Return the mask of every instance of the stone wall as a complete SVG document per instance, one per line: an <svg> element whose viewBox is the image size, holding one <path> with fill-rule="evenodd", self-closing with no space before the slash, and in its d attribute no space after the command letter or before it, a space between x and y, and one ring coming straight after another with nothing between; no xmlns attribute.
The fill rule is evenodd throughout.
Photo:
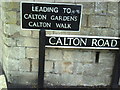
<svg viewBox="0 0 120 90"><path fill-rule="evenodd" d="M61 85L66 86L101 86L99 85L105 86L110 85L112 71L114 63L115 55L116 51L110 50L100 50L68 49L46 48L45 59L46 57L45 64L45 85L56 86L56 85L61 86ZM8 80L11 83L19 84L32 85L37 85L38 63L38 46L39 42L38 38L39 36L39 32L37 31L33 31L29 30L23 31L20 27L20 1L22 0L18 0L18 2L13 2L15 0L5 0L8 1L13 1L11 2L2 2L2 7L1 8L2 12L1 14L2 28L0 29L3 35L2 40L3 38L3 55L2 53L3 67L5 72ZM82 24L80 32L72 32L50 31L46 33L48 34L78 35L103 36L116 36L116 37L120 34L118 31L118 3L116 2L81 2L78 0L45 0L44 2L66 3L83 4ZM99 62L95 64L96 52L100 52ZM42 2L44 0L27 0L30 1L40 1Z"/></svg>
<svg viewBox="0 0 120 90"><path fill-rule="evenodd" d="M0 3L0 65L2 65L2 49L3 45L2 34L2 26L1 15L2 11L1 10L1 0Z"/></svg>

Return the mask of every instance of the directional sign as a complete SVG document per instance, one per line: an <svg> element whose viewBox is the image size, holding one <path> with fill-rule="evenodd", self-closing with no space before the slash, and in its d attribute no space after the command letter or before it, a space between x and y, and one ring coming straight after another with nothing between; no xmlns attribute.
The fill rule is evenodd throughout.
<svg viewBox="0 0 120 90"><path fill-rule="evenodd" d="M120 38L116 37L108 37L92 36L79 36L75 35L77 36L71 35L48 35L46 38L46 47L52 47L57 48L55 47L60 48L77 48L92 49L114 49L118 50L120 46Z"/></svg>
<svg viewBox="0 0 120 90"><path fill-rule="evenodd" d="M80 23L82 14L81 13L82 9L82 5L76 5L72 4L74 5L69 4L47 3L40 3L32 2L34 3L28 2L21 2L21 11L20 9L21 15L21 25L22 29L42 29L53 30L57 30L74 31L79 31L80 29Z"/></svg>

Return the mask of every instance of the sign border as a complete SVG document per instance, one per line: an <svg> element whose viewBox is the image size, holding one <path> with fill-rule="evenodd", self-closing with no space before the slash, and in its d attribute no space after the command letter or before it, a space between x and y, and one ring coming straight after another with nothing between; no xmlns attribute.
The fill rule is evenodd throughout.
<svg viewBox="0 0 120 90"><path fill-rule="evenodd" d="M80 32L81 26L82 17L83 5L82 4L78 4L68 3L59 3L45 2L35 2L25 1L21 1L20 4L20 25L22 30L29 30L36 31L40 31L40 29L28 29L22 28L22 3L36 3L40 4L38 3L45 4L52 4L65 5L80 5L81 7L81 12L80 21L78 22L80 22L79 26L79 30L75 31L73 30L63 30L65 29L61 30L57 29L59 30L48 29L50 30L46 29L44 30L49 31L53 31L66 32Z"/></svg>
<svg viewBox="0 0 120 90"><path fill-rule="evenodd" d="M70 49L68 48L74 49L72 48L79 49L91 49L104 50L104 49L111 50L119 50L120 48L113 48L99 47L81 47L67 46L51 46L47 45L44 47L53 48L66 48ZM54 36L52 37L56 36L54 37L77 37L90 38L97 38L110 39L120 39L119 37L114 37L100 36L90 36L76 35L46 35L46 37Z"/></svg>

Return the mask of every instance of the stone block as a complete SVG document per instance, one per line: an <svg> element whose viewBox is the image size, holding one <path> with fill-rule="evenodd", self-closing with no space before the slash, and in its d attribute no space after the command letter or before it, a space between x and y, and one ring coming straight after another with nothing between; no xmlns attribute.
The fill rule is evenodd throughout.
<svg viewBox="0 0 120 90"><path fill-rule="evenodd" d="M3 21L5 20L5 16L4 18L5 14L5 12L2 7L1 9L0 7L1 11L0 19Z"/></svg>
<svg viewBox="0 0 120 90"><path fill-rule="evenodd" d="M78 84L78 86L82 85L82 75L70 74L64 73L66 74L62 74L61 77L61 85L66 86L77 86Z"/></svg>
<svg viewBox="0 0 120 90"><path fill-rule="evenodd" d="M31 37L31 31L27 30L26 32L26 30L22 30L21 32L20 30L20 35L23 36L27 37Z"/></svg>
<svg viewBox="0 0 120 90"><path fill-rule="evenodd" d="M54 0L43 0L45 1L41 0L34 0L37 2L54 2Z"/></svg>
<svg viewBox="0 0 120 90"><path fill-rule="evenodd" d="M13 71L9 71L8 76L10 84L11 83L21 85L37 85L38 77L38 73L32 72L25 72L15 71L17 72ZM19 81L19 82L18 83L18 81Z"/></svg>
<svg viewBox="0 0 120 90"><path fill-rule="evenodd" d="M100 52L100 58L99 56L100 60L105 59L109 59L110 61L110 62L114 60L115 58L115 54L116 53L107 51L105 52ZM106 61L101 61L103 63Z"/></svg>
<svg viewBox="0 0 120 90"><path fill-rule="evenodd" d="M2 60L3 66L4 67L2 67L6 74L7 66L7 60L8 60L4 54L2 57L3 62Z"/></svg>
<svg viewBox="0 0 120 90"><path fill-rule="evenodd" d="M89 52L87 51L74 50L70 49L72 50L65 50L63 53L64 56L63 57L64 60L68 61L79 62L83 62L81 63L85 62L89 62L89 63L93 62L93 61L95 58L95 53L90 51ZM89 58L89 59L88 60L88 58Z"/></svg>
<svg viewBox="0 0 120 90"><path fill-rule="evenodd" d="M74 57L75 53L76 50L69 49L71 50L68 49L66 50L64 50L63 53L63 59L67 61L73 61L75 58L74 59L75 55Z"/></svg>
<svg viewBox="0 0 120 90"><path fill-rule="evenodd" d="M55 66L53 67L55 67L54 72L57 73L73 73L73 62L67 61L60 61L58 62L59 61L55 62Z"/></svg>
<svg viewBox="0 0 120 90"><path fill-rule="evenodd" d="M92 34L91 29L92 28L81 27L80 32L81 35L91 35Z"/></svg>
<svg viewBox="0 0 120 90"><path fill-rule="evenodd" d="M74 0L55 0L55 2L62 2L67 3L65 2L70 3L74 3L76 1Z"/></svg>
<svg viewBox="0 0 120 90"><path fill-rule="evenodd" d="M39 31L32 31L32 37L35 38L39 38Z"/></svg>
<svg viewBox="0 0 120 90"><path fill-rule="evenodd" d="M107 2L95 2L95 13L100 14L106 14L107 12Z"/></svg>
<svg viewBox="0 0 120 90"><path fill-rule="evenodd" d="M89 75L94 77L97 76L100 71L102 67L101 68L97 66L100 66L98 65L93 63L91 64L87 63L83 65L84 70L83 71L83 75L85 76Z"/></svg>
<svg viewBox="0 0 120 90"><path fill-rule="evenodd" d="M20 31L20 27L18 25L12 24L5 24L4 27L4 34L9 35L13 35L14 37L14 34L19 32ZM18 34L18 36L19 36L19 35ZM17 37L17 36L16 35L16 37Z"/></svg>
<svg viewBox="0 0 120 90"><path fill-rule="evenodd" d="M16 40L15 40L12 38L8 38L4 36L3 39L4 44L6 44L8 46L16 46Z"/></svg>
<svg viewBox="0 0 120 90"><path fill-rule="evenodd" d="M82 15L81 25L82 27L86 27L87 25L88 16L84 14L85 15Z"/></svg>
<svg viewBox="0 0 120 90"><path fill-rule="evenodd" d="M13 59L6 57L5 61L4 62L5 64L3 65L6 65L6 69L9 71L18 71L19 69L19 60Z"/></svg>
<svg viewBox="0 0 120 90"><path fill-rule="evenodd" d="M119 26L119 24L118 17L111 17L111 28L115 30L118 30Z"/></svg>
<svg viewBox="0 0 120 90"><path fill-rule="evenodd" d="M115 57L115 53L109 53L111 52L106 53L102 52L103 53L100 53L99 61L101 61L99 63L103 64L103 65L107 67L105 68L112 68L114 64Z"/></svg>
<svg viewBox="0 0 120 90"><path fill-rule="evenodd" d="M38 58L39 53L39 49L37 48L26 48L26 57L29 58Z"/></svg>
<svg viewBox="0 0 120 90"><path fill-rule="evenodd" d="M44 82L45 80L45 85L48 86L61 85L61 80L62 82L61 75L59 74L55 74L49 73L45 73Z"/></svg>
<svg viewBox="0 0 120 90"><path fill-rule="evenodd" d="M96 27L87 30L88 32L90 32L90 34L87 34L92 36L111 36L111 37L118 36L118 33L117 32L119 31L110 28L95 28ZM86 29L85 30L86 30Z"/></svg>
<svg viewBox="0 0 120 90"><path fill-rule="evenodd" d="M0 90L7 90L7 83L4 75L0 75Z"/></svg>
<svg viewBox="0 0 120 90"><path fill-rule="evenodd" d="M20 15L20 11L17 11L16 16L17 20L16 18L16 23L19 27L21 24L21 20Z"/></svg>
<svg viewBox="0 0 120 90"><path fill-rule="evenodd" d="M47 48L45 50L45 60L49 60L49 53L51 49Z"/></svg>
<svg viewBox="0 0 120 90"><path fill-rule="evenodd" d="M38 70L38 66L39 68L38 63L38 59L33 59L32 62L32 71L36 71L37 73Z"/></svg>
<svg viewBox="0 0 120 90"><path fill-rule="evenodd" d="M88 76L84 75L83 75L82 79L84 80L82 80L83 86L105 86L110 85L110 79L111 81L110 77L111 79L110 75L106 75L96 76L86 75Z"/></svg>
<svg viewBox="0 0 120 90"><path fill-rule="evenodd" d="M49 60L60 61L58 60L63 60L62 50L60 49L51 49L49 52Z"/></svg>
<svg viewBox="0 0 120 90"><path fill-rule="evenodd" d="M83 8L82 13L85 14L94 14L94 2L82 2L84 1L80 2L78 1L80 0L76 0L75 3L78 4L82 4L83 6Z"/></svg>
<svg viewBox="0 0 120 90"><path fill-rule="evenodd" d="M115 15L118 15L118 6L119 8L118 2L109 2L108 5L108 13Z"/></svg>
<svg viewBox="0 0 120 90"><path fill-rule="evenodd" d="M4 55L8 57L9 58L21 59L22 57L22 59L25 58L25 47L9 47L5 46L4 49Z"/></svg>
<svg viewBox="0 0 120 90"><path fill-rule="evenodd" d="M108 67L105 68L100 67L103 66L104 67L105 67L105 65L104 66L102 64L100 65L99 65L101 70L100 71L98 74L99 76L106 75L112 75L112 72L113 68L109 67L111 68L106 68Z"/></svg>
<svg viewBox="0 0 120 90"><path fill-rule="evenodd" d="M24 0L10 0L12 2L19 2ZM34 0L26 0L25 1L36 1Z"/></svg>
<svg viewBox="0 0 120 90"><path fill-rule="evenodd" d="M10 12L5 12L5 18L4 22L7 24L16 24L17 20L17 16L15 11L8 11Z"/></svg>
<svg viewBox="0 0 120 90"><path fill-rule="evenodd" d="M18 2L14 2L15 0L10 2L4 0L4 1L2 1L2 7L5 11L18 11L19 10L19 6L21 5ZM9 1L10 1L10 0ZM16 0L17 1L17 0Z"/></svg>
<svg viewBox="0 0 120 90"><path fill-rule="evenodd" d="M76 62L78 63L74 63L73 69L73 73L76 74L83 74L84 70L84 64L80 63Z"/></svg>
<svg viewBox="0 0 120 90"><path fill-rule="evenodd" d="M92 16L89 16L88 26L91 27L102 27L100 28L110 27L111 21L110 17L104 16L94 15L90 15Z"/></svg>
<svg viewBox="0 0 120 90"><path fill-rule="evenodd" d="M17 41L17 46L21 46L32 47L38 47L39 45L39 40L37 39L35 39L27 37L26 38L24 37L25 38L22 37L20 38L18 38Z"/></svg>
<svg viewBox="0 0 120 90"><path fill-rule="evenodd" d="M115 37L119 37L120 33L120 30L116 30L115 33L114 37L115 35Z"/></svg>
<svg viewBox="0 0 120 90"><path fill-rule="evenodd" d="M56 34L54 32L56 31L49 31L51 30L47 31L46 29L46 35ZM57 30L56 32L58 32Z"/></svg>
<svg viewBox="0 0 120 90"><path fill-rule="evenodd" d="M19 71L24 71L24 72L28 71L29 73L30 69L30 61L27 59L23 59L19 60Z"/></svg>
<svg viewBox="0 0 120 90"><path fill-rule="evenodd" d="M53 62L51 61L45 61L45 72L52 72L53 70Z"/></svg>
<svg viewBox="0 0 120 90"><path fill-rule="evenodd" d="M82 76L80 75L75 75L77 74L73 75L75 74L70 74L66 73L59 75L61 74L51 74L45 73L45 84L48 86L57 86L55 85L60 86L75 86L83 84L82 83Z"/></svg>

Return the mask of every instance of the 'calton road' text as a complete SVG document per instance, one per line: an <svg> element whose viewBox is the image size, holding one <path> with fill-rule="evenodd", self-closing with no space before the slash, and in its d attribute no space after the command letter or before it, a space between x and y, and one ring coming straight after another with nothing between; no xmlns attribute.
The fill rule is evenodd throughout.
<svg viewBox="0 0 120 90"><path fill-rule="evenodd" d="M80 5L73 5L59 4L55 4L39 3L30 3L22 2L21 5L21 14L22 20L21 20L23 30L24 29L40 29L61 30L66 30L70 31L74 30L75 31L79 31L80 22L81 16L81 12L82 6Z"/></svg>
<svg viewBox="0 0 120 90"><path fill-rule="evenodd" d="M120 39L116 37L117 38L113 37L114 38L110 37L98 37L94 36L96 37L90 36L89 37L83 36L70 36L66 35L68 36L64 35L66 36L61 35L61 36L56 35L50 36L50 35L46 37L46 47L55 47L70 48L83 48L98 49L119 49L120 41Z"/></svg>

